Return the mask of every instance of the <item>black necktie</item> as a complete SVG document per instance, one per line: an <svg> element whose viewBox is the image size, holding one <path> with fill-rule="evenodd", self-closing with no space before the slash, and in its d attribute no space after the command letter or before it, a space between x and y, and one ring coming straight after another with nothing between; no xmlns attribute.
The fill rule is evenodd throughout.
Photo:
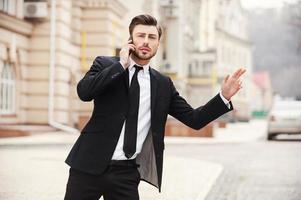
<svg viewBox="0 0 301 200"><path fill-rule="evenodd" d="M140 90L140 89L137 77L138 72L143 68L139 66L135 65L134 64L135 70L135 72L131 80L130 86L129 89L129 108L127 117L125 125L125 129L124 140L123 150L127 158L131 158L134 154L136 151L137 130L139 104Z"/></svg>

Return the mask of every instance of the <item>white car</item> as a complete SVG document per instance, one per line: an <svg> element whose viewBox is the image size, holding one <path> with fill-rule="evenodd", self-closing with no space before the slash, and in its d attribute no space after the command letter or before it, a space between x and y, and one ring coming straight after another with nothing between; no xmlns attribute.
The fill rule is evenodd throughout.
<svg viewBox="0 0 301 200"><path fill-rule="evenodd" d="M268 122L268 132L267 139L270 140L274 138L276 136L280 134L301 134L301 101L291 100L277 100L273 106L269 115Z"/></svg>

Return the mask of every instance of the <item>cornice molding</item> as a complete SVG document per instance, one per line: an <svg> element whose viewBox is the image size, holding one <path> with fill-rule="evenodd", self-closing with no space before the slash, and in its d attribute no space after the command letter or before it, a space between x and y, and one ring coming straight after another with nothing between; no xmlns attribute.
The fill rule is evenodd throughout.
<svg viewBox="0 0 301 200"><path fill-rule="evenodd" d="M33 26L31 23L25 21L14 16L9 15L0 11L0 27L26 36L30 36L32 32Z"/></svg>
<svg viewBox="0 0 301 200"><path fill-rule="evenodd" d="M76 4L80 6L82 8L91 8L95 9L100 8L105 9L109 9L111 10L119 16L121 17L125 16L123 15L128 12L128 8L118 0L76 0Z"/></svg>

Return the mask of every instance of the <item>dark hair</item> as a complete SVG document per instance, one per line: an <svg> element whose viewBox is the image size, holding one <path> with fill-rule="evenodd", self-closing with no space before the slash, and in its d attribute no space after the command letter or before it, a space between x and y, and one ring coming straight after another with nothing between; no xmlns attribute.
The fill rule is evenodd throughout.
<svg viewBox="0 0 301 200"><path fill-rule="evenodd" d="M146 14L141 14L143 15L139 15L133 18L129 26L129 34L132 36L133 31L135 26L140 24L143 25L155 26L156 27L158 31L159 39L160 39L162 34L162 30L160 26L158 24L156 18L153 17L153 16Z"/></svg>

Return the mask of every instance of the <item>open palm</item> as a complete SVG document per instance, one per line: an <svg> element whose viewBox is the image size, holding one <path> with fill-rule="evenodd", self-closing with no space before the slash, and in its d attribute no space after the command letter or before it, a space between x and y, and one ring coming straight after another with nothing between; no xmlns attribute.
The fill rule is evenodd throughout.
<svg viewBox="0 0 301 200"><path fill-rule="evenodd" d="M223 81L221 88L222 95L228 100L230 100L232 96L234 96L242 87L242 82L240 79L240 78L246 71L245 69L241 68L237 70L230 76L231 75L227 75Z"/></svg>

